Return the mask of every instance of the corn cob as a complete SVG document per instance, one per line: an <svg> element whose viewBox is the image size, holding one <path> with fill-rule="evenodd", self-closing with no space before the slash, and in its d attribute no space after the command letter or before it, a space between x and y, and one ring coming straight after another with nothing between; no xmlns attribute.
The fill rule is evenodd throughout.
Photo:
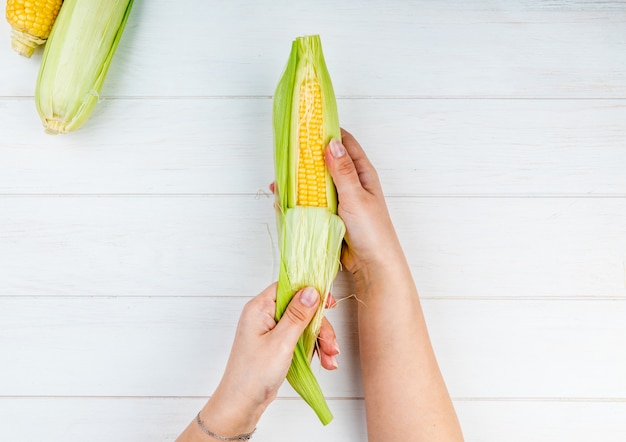
<svg viewBox="0 0 626 442"><path fill-rule="evenodd" d="M134 0L65 0L51 33L42 58L35 94L36 105L46 132L52 134L65 133L78 129L89 117L93 108L97 102L106 74L122 34Z"/></svg>
<svg viewBox="0 0 626 442"><path fill-rule="evenodd" d="M339 267L339 259L345 228L343 221L337 216L337 197L335 188L324 162L324 149L332 138L340 139L340 129L334 93L324 60L319 36L299 37L293 43L289 61L275 93L273 112L275 143L276 200L280 255L276 318L279 320L295 293L304 287L313 286L322 296L317 313L299 340L287 376L289 383L314 410L325 426L333 418L310 366L322 320L327 297Z"/></svg>
<svg viewBox="0 0 626 442"><path fill-rule="evenodd" d="M62 4L62 0L7 0L6 7L6 16L7 22L12 26L12 34L11 41L13 49L21 55L29 57L33 54L35 48L40 45L44 44L49 35L56 17Z"/></svg>

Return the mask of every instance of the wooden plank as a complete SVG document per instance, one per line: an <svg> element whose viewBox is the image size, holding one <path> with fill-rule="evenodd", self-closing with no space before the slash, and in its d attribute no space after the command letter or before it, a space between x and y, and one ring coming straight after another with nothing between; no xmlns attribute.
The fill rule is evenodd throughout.
<svg viewBox="0 0 626 442"><path fill-rule="evenodd" d="M623 149L626 136L626 100L338 100L343 125L356 134L379 171L387 194L395 196L436 195L521 195L525 196L558 195L626 195L626 156ZM82 130L68 136L51 137L44 134L30 100L0 100L0 118L11 130L0 133L0 193L69 194L183 193L255 194L273 179L273 164L271 122L271 99L160 100L108 100L99 104L92 119Z"/></svg>
<svg viewBox="0 0 626 442"><path fill-rule="evenodd" d="M182 197L162 198L145 196L117 198L44 198L32 197L3 199L0 214L0 269L0 294L100 295L111 296L140 295L159 296L252 295L273 281L274 267L272 243L275 237L274 209L270 197Z"/></svg>
<svg viewBox="0 0 626 442"><path fill-rule="evenodd" d="M0 334L0 347L3 358L0 374L0 390L4 396L202 396L210 394L220 379L230 348L237 320L246 298L79 298L6 298L0 298L3 325ZM606 301L438 300L426 299L423 304L433 343L451 395L458 398L495 398L624 399L626 395L626 356L622 350L626 345L626 301ZM328 314L336 329L342 352L337 373L315 369L323 390L329 398L361 398L362 394L358 356L355 305L352 301ZM293 391L285 384L279 393L279 397L294 397Z"/></svg>
<svg viewBox="0 0 626 442"><path fill-rule="evenodd" d="M264 1L251 4L244 0L229 2L218 7L201 1L187 2L179 11L172 11L169 2L161 0L135 6L103 89L103 96L142 96L271 95L287 59L291 39L298 35L316 33L323 35L326 57L339 96L540 97L622 97L626 97L626 6L621 2L591 2L587 1L531 2L500 1L488 2L431 2L426 0L409 2L376 3L322 1L313 3ZM41 54L39 50L31 61L19 59L10 51L8 42L0 46L0 96L32 96ZM201 26L189 25L189 14L203 18ZM0 35L9 36L9 27L3 20L0 24Z"/></svg>
<svg viewBox="0 0 626 442"><path fill-rule="evenodd" d="M0 198L0 296L44 295L89 296L251 296L270 283L278 273L273 201L269 196L87 197L26 197ZM626 204L622 198L389 198L390 209L421 294L427 297L621 297L625 296ZM336 295L342 296L353 292L348 276L342 275L335 288Z"/></svg>
<svg viewBox="0 0 626 442"><path fill-rule="evenodd" d="M0 398L0 411L5 419L0 429L0 439L15 442L29 442L33 440L45 440L51 442L107 442L114 440L121 442L164 442L174 440L203 404L205 399L173 398ZM552 442L556 440L566 440L570 442L587 442L592 439L605 442L622 442L626 436L626 428L623 423L623 417L626 413L626 404L622 402L500 401L456 401L455 405L467 442L526 442L530 440L537 442ZM254 440L261 442L290 442L294 440L323 440L363 442L367 439L365 428L363 404L361 400L330 400L335 417L335 421L325 428L319 425L299 400L277 400L268 409L259 424ZM32 424L36 416L37 425Z"/></svg>
<svg viewBox="0 0 626 442"><path fill-rule="evenodd" d="M595 440L606 442L621 442L626 436L626 429L623 418L626 408L625 402L580 401L477 401L455 401L455 405L463 430L466 442L529 442L551 442L555 441L584 442Z"/></svg>
<svg viewBox="0 0 626 442"><path fill-rule="evenodd" d="M3 424L0 428L0 439L13 442L29 442L36 440L67 442L88 440L92 442L118 441L139 442L174 441L203 405L205 399L151 398L73 398L0 398L0 411L4 415ZM299 440L327 440L360 441L367 440L364 419L364 411L361 401L331 401L336 420L327 427L323 426L301 400L278 400L271 405L262 418L254 437L255 441L277 442ZM37 425L33 425L33 419L36 415ZM51 413L49 408L54 408L55 412Z"/></svg>

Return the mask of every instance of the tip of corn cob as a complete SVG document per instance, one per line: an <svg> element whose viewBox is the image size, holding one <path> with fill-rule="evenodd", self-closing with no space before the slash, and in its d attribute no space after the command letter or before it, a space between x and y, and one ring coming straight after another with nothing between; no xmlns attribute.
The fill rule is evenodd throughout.
<svg viewBox="0 0 626 442"><path fill-rule="evenodd" d="M31 57L36 47L46 42L46 40L29 34L16 29L12 29L11 40L11 44L13 49L19 54L28 58Z"/></svg>

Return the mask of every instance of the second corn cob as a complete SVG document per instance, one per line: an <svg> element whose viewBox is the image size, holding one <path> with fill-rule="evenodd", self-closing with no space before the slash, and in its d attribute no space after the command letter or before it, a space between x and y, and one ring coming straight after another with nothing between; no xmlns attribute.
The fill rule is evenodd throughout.
<svg viewBox="0 0 626 442"><path fill-rule="evenodd" d="M46 132L52 134L65 133L78 129L89 117L93 108L99 99L99 94L115 51L118 45L134 0L65 0L51 33L42 58L35 93L35 102Z"/></svg>
<svg viewBox="0 0 626 442"><path fill-rule="evenodd" d="M327 297L339 267L340 252L345 229L343 222L337 215L337 197L334 185L324 163L324 149L332 138L340 139L340 129L334 93L324 60L319 35L295 39L285 72L276 90L273 112L275 141L276 200L280 255L276 319L280 318L296 292L307 286L315 287L321 296L317 313L299 340L286 379L316 413L323 424L329 423L333 418L310 366L310 362L316 345Z"/></svg>
<svg viewBox="0 0 626 442"><path fill-rule="evenodd" d="M21 55L28 57L32 55L36 47L46 42L61 6L63 0L7 0L6 7L6 16L7 22L12 26L12 35L11 39L13 49Z"/></svg>

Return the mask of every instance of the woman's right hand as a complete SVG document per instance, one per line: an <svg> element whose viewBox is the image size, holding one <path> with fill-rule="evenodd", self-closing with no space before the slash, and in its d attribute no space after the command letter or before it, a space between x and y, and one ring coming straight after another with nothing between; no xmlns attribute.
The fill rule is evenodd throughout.
<svg viewBox="0 0 626 442"><path fill-rule="evenodd" d="M367 279L373 269L386 267L394 262L396 256L404 256L388 211L377 172L356 140L350 133L342 129L343 143L336 139L332 139L326 150L325 155L326 164L337 188L338 198L338 213L346 225L345 245L342 254L342 261L346 269L353 273L357 282L363 278Z"/></svg>
<svg viewBox="0 0 626 442"><path fill-rule="evenodd" d="M337 188L339 206L338 211L346 226L345 244L342 254L343 265L354 275L359 302L358 312L359 348L365 401L367 428L370 440L398 441L407 439L407 429L411 432L411 440L436 441L463 441L461 429L432 348L418 295L409 266L398 240L387 209L377 173L358 143L348 132L342 131L343 144L333 139L325 151L326 164ZM381 413L383 409L391 412Z"/></svg>

